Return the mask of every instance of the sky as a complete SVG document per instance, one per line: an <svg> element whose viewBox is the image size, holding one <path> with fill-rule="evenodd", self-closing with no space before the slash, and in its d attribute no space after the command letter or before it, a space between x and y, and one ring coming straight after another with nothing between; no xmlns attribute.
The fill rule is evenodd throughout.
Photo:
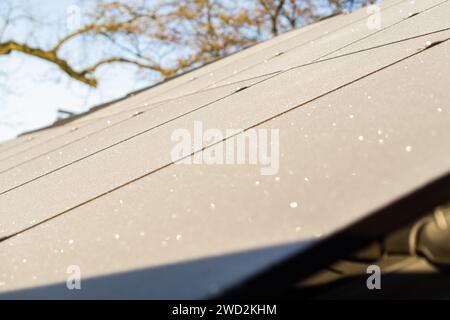
<svg viewBox="0 0 450 320"><path fill-rule="evenodd" d="M57 109L69 110L76 113L84 111L97 104L123 96L127 93L151 84L155 79L143 79L136 76L135 70L124 67L116 67L99 70L100 85L98 89L92 89L71 79L59 71L57 67L39 59L17 53L7 56L0 56L0 141L8 140L23 132L49 125L57 119ZM73 5L79 5L83 11L85 7L85 1L75 0L13 0L14 4L24 8L34 16L43 17L48 21L58 22L52 25L50 32L42 27L42 42L49 43L55 39L55 35L60 35L67 31L73 17ZM10 28L13 38L25 39L31 35L30 31L25 27ZM40 33L38 28L34 33Z"/></svg>

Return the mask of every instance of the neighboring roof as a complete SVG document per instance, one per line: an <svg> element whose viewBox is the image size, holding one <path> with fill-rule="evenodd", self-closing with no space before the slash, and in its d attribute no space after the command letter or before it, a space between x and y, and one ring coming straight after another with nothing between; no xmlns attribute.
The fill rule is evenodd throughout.
<svg viewBox="0 0 450 320"><path fill-rule="evenodd" d="M393 219L371 231L371 235L378 235L442 200L442 193L421 193L423 202L408 202L410 212L391 213L399 199L414 199L410 194L446 184L450 173L450 94L448 86L450 82L450 2L441 0L387 0L382 3L381 29L368 28L366 9L339 16L285 34L64 124L13 140L0 145L0 287L1 297L203 298L232 288L293 257L297 258L299 272L312 259L321 259L317 255L301 256L311 248L330 243L327 239L348 226L381 213ZM278 176L260 176L259 167L248 165L232 166L174 165L171 159L171 133L178 128L192 128L195 120L202 120L207 128L269 128L280 129L281 164ZM81 291L66 290L67 268L70 264L80 266L83 278Z"/></svg>

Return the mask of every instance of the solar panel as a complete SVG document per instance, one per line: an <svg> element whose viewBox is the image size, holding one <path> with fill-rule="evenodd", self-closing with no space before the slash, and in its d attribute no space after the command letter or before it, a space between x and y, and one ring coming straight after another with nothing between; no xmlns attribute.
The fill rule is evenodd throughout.
<svg viewBox="0 0 450 320"><path fill-rule="evenodd" d="M194 81L178 78L174 84L162 85L157 93L144 92L93 114L83 127L13 157L18 161L26 161L27 157L38 157L0 175L0 235L5 239L1 242L0 297L131 298L204 298L222 294L296 257L300 274L303 264L324 262L339 251L339 246L312 258L309 253L349 226L373 216L427 185L450 173L450 156L445 148L450 137L448 99L450 34L447 16L450 8L448 1L435 8L439 1L426 1L415 4L403 1L386 3L400 7L386 7L387 28L370 36L363 32L353 38L350 25L327 35L332 46L309 44L248 69L244 81L211 89L211 80ZM279 165L274 175L261 175L261 165L249 164L232 165L174 164L172 134L179 129L193 130L199 120L205 129L212 128L224 133L224 141L193 145L193 156L207 154L213 148L227 149L227 142L250 131L279 130ZM83 291L70 291L66 289L67 267L77 265L83 274ZM335 24L332 19L298 33L298 39L325 30ZM258 48L274 50L297 38L294 32ZM259 53L253 46L253 53L230 57L227 63L234 66ZM233 69L222 61L223 67L206 66L217 75L233 75ZM355 27L361 23L359 14L335 18L337 25L352 20ZM404 6L426 12L404 20ZM330 59L304 64L332 51L336 51ZM117 119L115 126L105 126L106 119ZM76 142L77 131L89 136ZM226 132L228 128L243 129L233 135ZM377 235L390 226L386 225L371 233ZM283 71L272 74L266 65ZM74 123L56 129L63 133ZM2 169L15 164L2 161ZM392 222L407 218L401 213ZM126 112L135 108L138 114ZM172 85L179 89L170 93Z"/></svg>

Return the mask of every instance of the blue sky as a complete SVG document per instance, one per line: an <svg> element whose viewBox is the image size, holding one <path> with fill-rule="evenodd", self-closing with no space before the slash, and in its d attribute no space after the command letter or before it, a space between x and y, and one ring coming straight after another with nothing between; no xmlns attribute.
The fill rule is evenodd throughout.
<svg viewBox="0 0 450 320"><path fill-rule="evenodd" d="M57 109L63 109L75 112L81 112L96 104L116 98L151 83L154 79L143 80L136 77L135 70L120 66L99 70L100 85L98 89L91 89L70 79L51 64L29 56L16 53L9 56L0 56L0 70L8 76L0 76L0 141L12 138L22 132L45 126L53 122L57 116ZM70 16L70 9L74 4L79 5L83 8L90 1L70 0L13 0L14 5L18 5L26 10L34 16L44 17L46 21L50 21L50 28L40 27L33 31L42 43L49 44L59 36L67 32L67 22ZM31 35L30 30L26 27L15 27L10 29L13 38L25 39Z"/></svg>

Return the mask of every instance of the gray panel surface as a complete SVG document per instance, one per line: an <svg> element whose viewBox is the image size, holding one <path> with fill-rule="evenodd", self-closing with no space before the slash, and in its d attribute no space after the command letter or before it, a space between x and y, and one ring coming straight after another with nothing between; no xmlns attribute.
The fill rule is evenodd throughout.
<svg viewBox="0 0 450 320"><path fill-rule="evenodd" d="M168 164L171 160L170 154L174 143L169 139L175 129L192 127L194 120L202 119L205 126L222 129L231 128L247 128L289 109L293 106L303 103L327 93L368 74L388 66L396 61L425 49L423 39L419 38L410 41L359 53L356 60L354 56L348 56L292 70L253 86L210 105L203 109L175 120L85 159L0 196L0 236L6 236L20 231L81 204ZM450 30L427 38L440 40L449 38ZM373 54L379 55L380 59L373 60Z"/></svg>
<svg viewBox="0 0 450 320"><path fill-rule="evenodd" d="M241 86L249 86L254 85L255 81L244 81L236 84L210 90L176 99L151 107L139 107L136 112L130 106L128 112L117 117L116 121L112 122L112 117L103 120L96 126L91 125L90 131L84 130L73 136L46 144L43 148L27 153L27 157L36 156L32 160L20 159L27 162L17 162L13 168L0 171L0 195L33 180L60 169L80 160L129 140L136 136L152 130L187 114L192 113L232 94ZM74 139L78 136L92 132L83 139ZM12 159L8 162L12 164L18 159ZM259 81L266 79L262 77Z"/></svg>
<svg viewBox="0 0 450 320"><path fill-rule="evenodd" d="M170 136L174 129L190 127L195 119L204 119L205 125L217 128L243 128L253 125L289 108L290 106L307 101L387 65L397 59L401 59L409 54L414 54L423 44L423 39L415 39L410 42L400 43L393 47L376 49L382 58L372 62L372 52L359 53L357 65L352 57L339 58L339 63L328 61L303 68L296 69L231 96L193 114L179 119L167 125L158 128L70 166L1 196L0 201L2 207L0 215L3 235L14 232L57 214L151 171L170 163L170 152L172 145ZM448 33L435 35L439 40L448 38ZM10 211L23 213L16 219L9 214ZM324 79L329 72L340 75L338 77ZM304 79L304 72L315 75ZM129 154L135 155L131 160L123 157ZM85 188L78 188L82 180ZM31 202L35 207L30 212ZM346 73L338 71L346 69ZM46 198L49 193L52 197ZM350 65L354 70L349 70ZM61 183L65 185L63 189Z"/></svg>
<svg viewBox="0 0 450 320"><path fill-rule="evenodd" d="M334 233L450 172L450 154L447 147L450 140L450 59L449 0L391 1L382 3L382 30L367 30L367 11L363 9L351 15L343 15L280 36L118 102L66 125L49 129L0 145L0 239L0 287L0 298L202 298L217 294L318 243ZM195 120L202 120L205 128L230 129L278 129L280 133L280 168L275 176L262 176L258 165L192 165L174 164L170 155L174 144L170 138L175 130L184 128L191 131ZM74 265L81 267L83 290L76 292L66 289L67 268ZM211 150L211 141L192 147L200 155ZM322 56L328 59L308 64ZM224 147L223 141L214 147Z"/></svg>

